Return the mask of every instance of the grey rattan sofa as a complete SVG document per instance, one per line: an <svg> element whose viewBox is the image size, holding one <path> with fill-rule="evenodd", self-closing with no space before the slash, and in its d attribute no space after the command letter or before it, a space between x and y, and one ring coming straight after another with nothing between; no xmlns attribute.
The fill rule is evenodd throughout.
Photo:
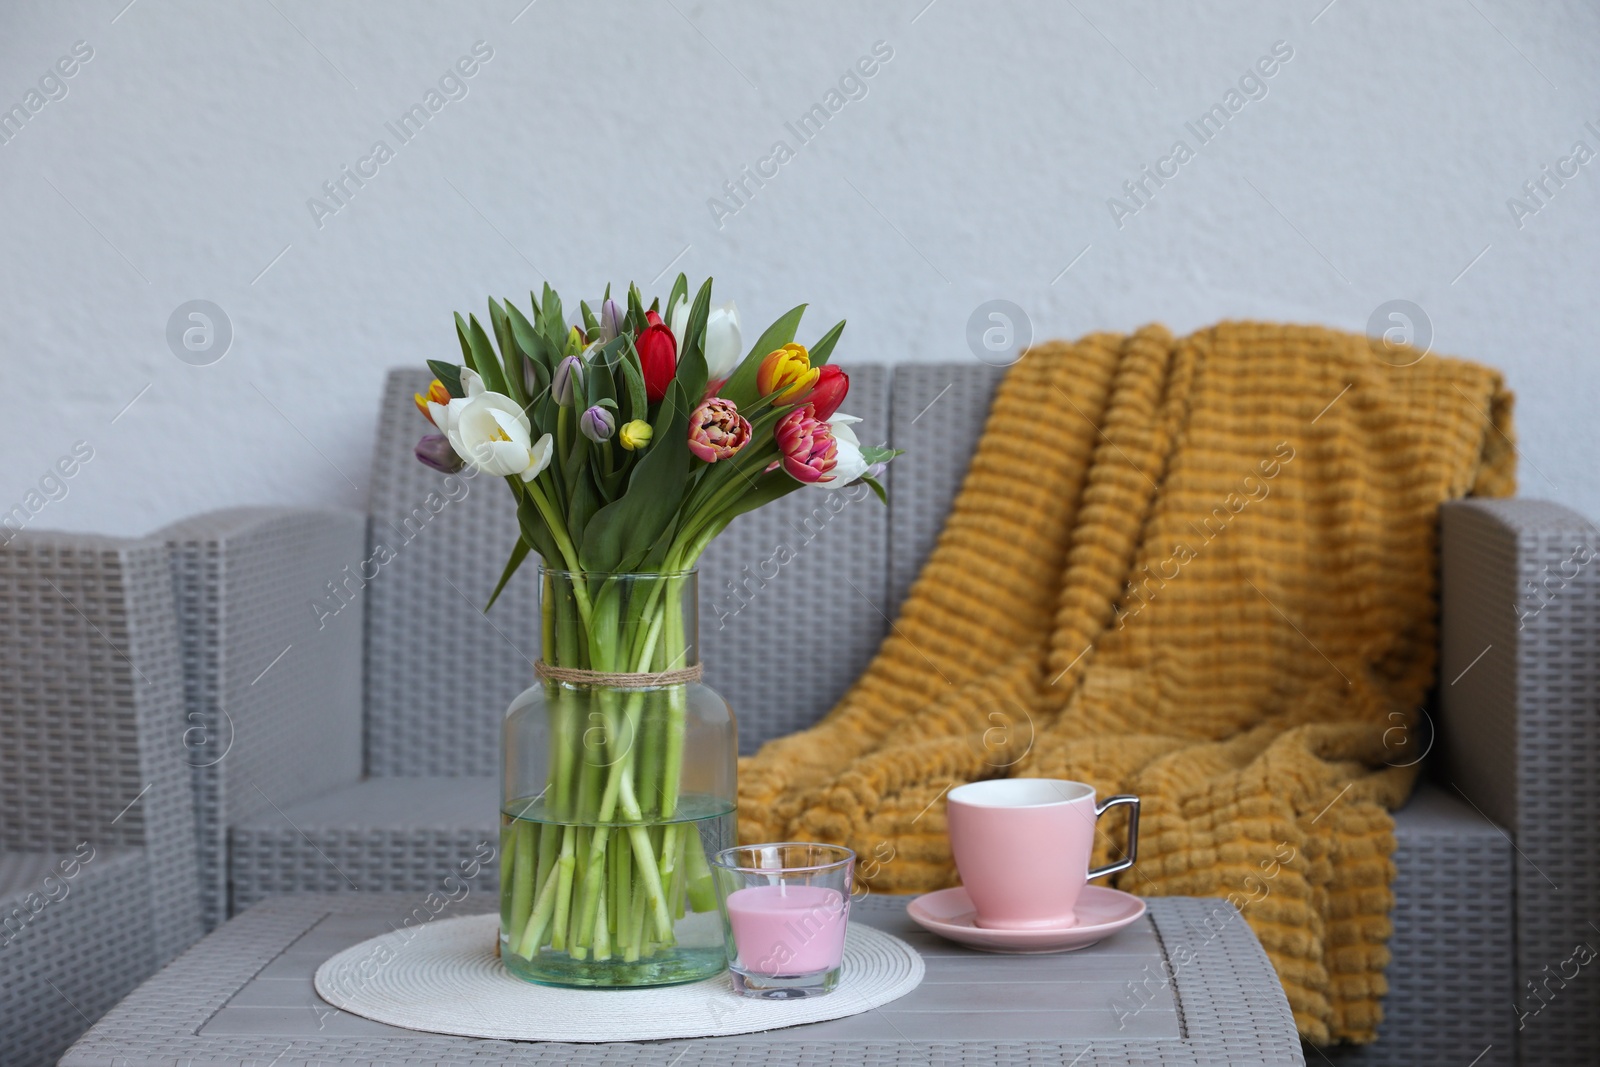
<svg viewBox="0 0 1600 1067"><path fill-rule="evenodd" d="M480 610L517 531L501 485L440 477L415 461L410 450L424 427L409 399L426 375L395 370L385 389L365 534L349 516L260 512L196 520L169 531L175 557L186 562L183 597L193 714L203 723L222 721L216 695L256 690L230 710L237 765L280 775L279 792L212 786L199 795L212 915L291 890L438 890L496 831L497 730L503 708L529 681L537 634L532 574L517 582L487 617ZM1584 1064L1600 1061L1600 978L1572 970L1600 936L1588 923L1600 889L1596 649L1600 615L1594 527L1571 511L1535 500L1455 503L1442 510L1442 648L1431 778L1396 819L1397 898L1385 1024L1376 1047L1328 1052L1333 1060L1378 1064ZM848 408L909 452L891 467L891 507L852 494L805 491L742 519L715 543L702 565L702 649L709 679L737 708L743 750L806 725L831 706L871 657L934 542L970 457L1001 372L971 363L899 366L855 368ZM783 603L782 616L827 620L796 665L794 645L778 640L779 614L745 607ZM246 599L272 594L280 606L305 598L269 638ZM351 629L365 611L364 670ZM276 650L292 645L279 665L251 684ZM769 671L782 669L784 686L769 686ZM223 829L232 841L224 871Z"/></svg>
<svg viewBox="0 0 1600 1067"><path fill-rule="evenodd" d="M7 530L0 531L0 1062L10 1067L51 1064L92 1021L200 936L193 817L183 741L184 699L174 598L166 549L161 542Z"/></svg>

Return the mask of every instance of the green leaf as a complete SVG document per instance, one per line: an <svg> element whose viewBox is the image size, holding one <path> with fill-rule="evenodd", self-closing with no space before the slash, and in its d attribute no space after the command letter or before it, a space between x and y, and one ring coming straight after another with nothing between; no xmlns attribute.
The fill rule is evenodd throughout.
<svg viewBox="0 0 1600 1067"><path fill-rule="evenodd" d="M594 571L630 570L636 568L677 515L690 469L691 454L687 447L688 408L680 385L674 381L662 403L651 446L634 468L626 490L620 498L600 509L588 523L580 553L584 569Z"/></svg>
<svg viewBox="0 0 1600 1067"><path fill-rule="evenodd" d="M581 473L581 469L588 456L591 444L590 440L580 432L573 433L573 441L562 465L561 473L564 484L571 485ZM574 418L579 414L575 412L568 418Z"/></svg>
<svg viewBox="0 0 1600 1067"><path fill-rule="evenodd" d="M616 392L610 369L603 360L590 360L586 368L585 379L585 392L583 400L584 407L591 407L613 398Z"/></svg>
<svg viewBox="0 0 1600 1067"><path fill-rule="evenodd" d="M638 355L632 344L631 339L618 338L627 342L618 361L629 402L628 419L648 419L648 399Z"/></svg>
<svg viewBox="0 0 1600 1067"><path fill-rule="evenodd" d="M522 369L523 357L514 341L508 316L504 309L491 297L488 301L491 322L499 348L504 380L507 387L507 393L520 408L527 409L528 398L526 394L525 377Z"/></svg>
<svg viewBox="0 0 1600 1067"><path fill-rule="evenodd" d="M506 565L483 611L487 613L491 608L512 577L519 568L531 550L529 543L526 539L520 537L513 549Z"/></svg>
<svg viewBox="0 0 1600 1067"><path fill-rule="evenodd" d="M507 478L518 500L517 516L523 539L547 562L559 566L564 565L555 543L538 510L522 485L514 478Z"/></svg>
<svg viewBox="0 0 1600 1067"><path fill-rule="evenodd" d="M542 379L547 382L556 361L552 358L546 342L537 329L513 304L507 301L505 307L513 339L520 351L529 358L536 370L543 369Z"/></svg>
<svg viewBox="0 0 1600 1067"><path fill-rule="evenodd" d="M882 503L888 504L887 492L881 483L875 478L869 475L864 474L856 480L871 487Z"/></svg>
<svg viewBox="0 0 1600 1067"><path fill-rule="evenodd" d="M599 320L588 304L584 301L580 301L580 310L584 331L591 341L595 339L599 329Z"/></svg>
<svg viewBox="0 0 1600 1067"><path fill-rule="evenodd" d="M452 398L460 398L466 396L460 381L461 367L435 360L428 360L427 365L434 375L446 388Z"/></svg>
<svg viewBox="0 0 1600 1067"><path fill-rule="evenodd" d="M845 321L841 320L818 340L809 350L810 365L815 368L825 365L830 357L845 325Z"/></svg>
<svg viewBox="0 0 1600 1067"><path fill-rule="evenodd" d="M864 460L870 465L888 462L896 457L904 454L904 450L875 446L861 446L860 450Z"/></svg>
<svg viewBox="0 0 1600 1067"><path fill-rule="evenodd" d="M589 470L580 472L573 483L573 488L567 511L568 534L574 544L582 544L586 527L602 504L599 494L590 475L597 473L592 466Z"/></svg>
<svg viewBox="0 0 1600 1067"><path fill-rule="evenodd" d="M705 329L709 313L712 281L708 279L697 293L690 310L684 334L683 351L679 352L675 377L682 385L686 399L692 405L698 404L706 389L708 372L704 351Z"/></svg>
<svg viewBox="0 0 1600 1067"><path fill-rule="evenodd" d="M476 371L476 367L468 336L468 331L466 323L459 313L455 313L454 317L457 335L463 358L463 362L466 368Z"/></svg>
<svg viewBox="0 0 1600 1067"><path fill-rule="evenodd" d="M756 357L757 363L768 354L788 343L792 343L807 305L801 304L790 310L769 326L753 345L747 356L747 361L752 357Z"/></svg>
<svg viewBox="0 0 1600 1067"><path fill-rule="evenodd" d="M529 394L524 410L531 415L539 408L540 402L548 393L551 380L551 373L540 360L528 359L527 364L531 380L528 384Z"/></svg>
<svg viewBox="0 0 1600 1067"><path fill-rule="evenodd" d="M741 408L757 399L756 374L763 359L773 351L792 342L807 305L802 304L792 309L776 321L760 336L720 391L720 395L729 399Z"/></svg>
<svg viewBox="0 0 1600 1067"><path fill-rule="evenodd" d="M722 513L724 522L770 503L802 487L803 483L789 475L781 469L765 474L757 478L754 486Z"/></svg>
<svg viewBox="0 0 1600 1067"><path fill-rule="evenodd" d="M647 325L641 296L636 286L630 282L627 298L627 309L626 320L629 330L636 335L644 330Z"/></svg>
<svg viewBox="0 0 1600 1067"><path fill-rule="evenodd" d="M670 327L671 312L681 298L687 298L688 285L686 275L680 271L671 289L666 305L667 313L666 318Z"/></svg>
<svg viewBox="0 0 1600 1067"><path fill-rule="evenodd" d="M473 368L483 380L485 389L503 394L507 393L503 372L488 336L475 316L469 317L470 326L456 314L458 333L462 334L462 343L465 350L469 351Z"/></svg>
<svg viewBox="0 0 1600 1067"><path fill-rule="evenodd" d="M543 293L540 323L542 331L550 346L554 360L558 360L564 352L567 340L568 328L565 322L563 310L559 295L545 282Z"/></svg>

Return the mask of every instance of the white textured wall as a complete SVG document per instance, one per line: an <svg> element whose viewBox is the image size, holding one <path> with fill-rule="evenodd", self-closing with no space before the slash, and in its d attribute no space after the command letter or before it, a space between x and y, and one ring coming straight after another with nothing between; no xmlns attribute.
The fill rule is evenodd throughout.
<svg viewBox="0 0 1600 1067"><path fill-rule="evenodd" d="M1163 321L1179 331L1240 315L1364 328L1376 307L1399 298L1424 308L1436 348L1502 366L1519 394L1523 491L1600 513L1592 448L1599 383L1600 159L1583 166L1540 205L1521 188L1583 143L1600 152L1600 16L1590 4L1480 0L1396 4L1359 0L1187 4L1098 0L1005 5L961 0L776 5L668 0L603 6L549 0L440 4L301 0L12 2L0 9L0 107L37 105L0 148L0 339L6 428L0 506L39 504L33 525L136 534L193 511L249 501L362 507L380 382L387 367L456 353L450 314L549 280L572 297L672 269L715 276L755 329L795 301L814 303L813 331L848 316L842 360L970 359L965 325L979 303L1000 297L1025 308L1037 338ZM225 358L205 367L179 361L165 339L173 310L199 298L223 307L235 334ZM1294 53L1208 144L1185 129L1281 40ZM493 53L407 145L385 128L480 41ZM880 42L892 55L808 144L787 129ZM1116 223L1107 200L1183 137L1195 153L1147 206ZM318 221L306 202L383 139L394 153L345 207ZM707 201L783 139L794 154L737 212L712 212ZM82 40L94 54L47 94L27 95ZM61 484L45 477L80 441L94 454ZM1507 200L1519 195L1538 212L1514 219Z"/></svg>

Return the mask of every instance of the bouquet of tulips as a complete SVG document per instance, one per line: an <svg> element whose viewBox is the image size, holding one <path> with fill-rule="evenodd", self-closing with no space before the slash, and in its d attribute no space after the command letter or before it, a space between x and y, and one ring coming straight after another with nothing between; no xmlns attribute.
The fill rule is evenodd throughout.
<svg viewBox="0 0 1600 1067"><path fill-rule="evenodd" d="M807 486L831 489L860 480L884 497L876 475L896 451L862 445L841 405L849 391L849 376L828 363L845 325L841 320L808 348L794 342L805 304L782 315L744 352L739 315L732 303L713 307L709 279L691 296L680 274L662 307L630 285L626 297L579 305L580 321L569 326L559 297L547 286L526 317L512 302L489 300L489 327L456 315L463 365L429 361L436 378L416 404L436 429L416 445L418 460L447 473L465 466L507 479L522 531L491 598L491 606L530 552L567 577L555 596L548 581L541 608L543 659L549 663L599 674L670 672L687 653L679 586L668 580L642 588L625 580L640 575L685 576L712 539L739 515ZM697 834L681 831L680 792L684 754L684 685L585 693L582 686L549 684L551 737L546 785L525 803L539 809L530 826L516 826L503 853L503 945L522 958L557 951L577 959L637 959L672 944L674 916L716 907Z"/></svg>

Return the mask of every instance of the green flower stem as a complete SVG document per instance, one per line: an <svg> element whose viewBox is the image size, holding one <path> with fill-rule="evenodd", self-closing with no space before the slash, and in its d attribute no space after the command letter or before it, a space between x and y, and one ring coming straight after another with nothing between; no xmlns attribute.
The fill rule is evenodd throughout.
<svg viewBox="0 0 1600 1067"><path fill-rule="evenodd" d="M510 826L502 829L502 844L500 854L500 877L502 886L509 884L509 880L513 867L517 832L520 826L520 822L513 822Z"/></svg>
<svg viewBox="0 0 1600 1067"><path fill-rule="evenodd" d="M560 833L559 828L552 824L546 824L539 835L539 850L537 860L537 871L532 885L541 887L545 885L554 869L559 853Z"/></svg>
<svg viewBox="0 0 1600 1067"><path fill-rule="evenodd" d="M633 824L627 828L635 856L637 873L641 876L648 906L655 922L658 938L665 940L672 936L672 926L665 902L654 849L646 826L642 825L642 819L636 799L632 795L631 784L625 781L622 800L625 814Z"/></svg>
<svg viewBox="0 0 1600 1067"><path fill-rule="evenodd" d="M547 880L540 893L530 918L519 942L515 947L517 954L530 959L544 939L545 930L552 922L555 910L559 907L557 899L561 889L559 873L563 864L570 862L570 853L565 852L567 842L571 839L572 826L562 827L563 855L556 863L556 869Z"/></svg>
<svg viewBox="0 0 1600 1067"><path fill-rule="evenodd" d="M555 871L556 897L552 922L553 930L551 941L552 948L564 952L567 947L567 930L571 899L571 890L575 863L576 827L569 825L563 828L561 851Z"/></svg>
<svg viewBox="0 0 1600 1067"><path fill-rule="evenodd" d="M513 887L510 930L513 938L524 933L533 909L533 892L535 884L535 827L530 823L519 820L513 824L512 832L508 837L507 853L514 853L511 877L511 883Z"/></svg>
<svg viewBox="0 0 1600 1067"><path fill-rule="evenodd" d="M666 724L665 750L660 761L663 775L660 796L660 810L663 821L667 821L661 856L661 880L667 884L675 884L678 854L678 841L682 828L680 823L668 821L676 814L681 775L684 742L686 730L686 689L680 686L672 689L668 695L668 714ZM674 582L667 594L667 604L662 614L668 626L667 647L683 648L686 640L682 624L682 591Z"/></svg>
<svg viewBox="0 0 1600 1067"><path fill-rule="evenodd" d="M686 849L687 865L684 878L691 906L695 912L705 912L715 910L718 904L713 878L706 859L702 850L692 845Z"/></svg>
<svg viewBox="0 0 1600 1067"><path fill-rule="evenodd" d="M599 894L598 911L594 924L593 947L593 958L598 961L611 959L611 947L607 922L607 914L605 896L603 892Z"/></svg>

